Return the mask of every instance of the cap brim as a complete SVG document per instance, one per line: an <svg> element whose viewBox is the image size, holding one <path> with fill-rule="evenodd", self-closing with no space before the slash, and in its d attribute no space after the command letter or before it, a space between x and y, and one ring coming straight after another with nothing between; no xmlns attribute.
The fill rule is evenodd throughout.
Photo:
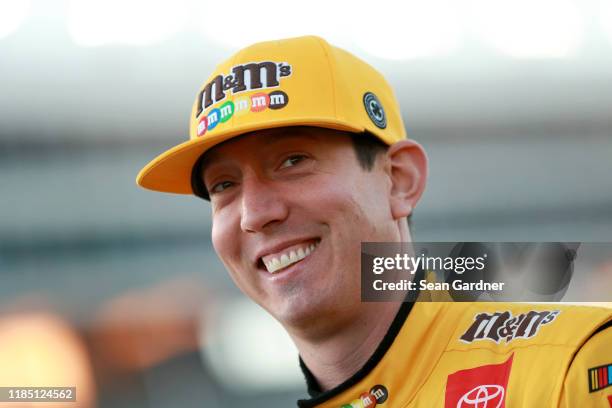
<svg viewBox="0 0 612 408"><path fill-rule="evenodd" d="M214 146L234 137L254 131L273 128L293 126L314 126L357 133L366 130L362 127L335 119L327 118L319 119L305 118L301 120L284 120L255 124L250 124L213 135L189 140L166 151L155 158L142 169L137 176L136 183L144 188L156 191L183 194L192 194L191 175L194 164L203 153Z"/></svg>

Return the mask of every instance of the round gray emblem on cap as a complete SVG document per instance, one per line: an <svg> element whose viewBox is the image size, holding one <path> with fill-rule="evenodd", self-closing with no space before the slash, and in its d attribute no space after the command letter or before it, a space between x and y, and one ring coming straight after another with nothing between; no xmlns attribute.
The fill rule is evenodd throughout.
<svg viewBox="0 0 612 408"><path fill-rule="evenodd" d="M363 100L366 111L369 117L376 126L382 129L386 128L387 122L385 113L381 103L375 95L370 92L364 94Z"/></svg>

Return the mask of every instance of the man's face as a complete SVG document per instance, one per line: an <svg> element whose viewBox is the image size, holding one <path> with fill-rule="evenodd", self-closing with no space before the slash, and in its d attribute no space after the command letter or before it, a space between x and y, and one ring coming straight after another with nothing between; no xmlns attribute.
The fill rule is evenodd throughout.
<svg viewBox="0 0 612 408"><path fill-rule="evenodd" d="M213 229L212 238L214 248L239 288L285 325L305 325L322 316L348 316L360 301L360 242L365 241L399 241L398 221L392 218L389 202L390 182L383 165L385 158L382 154L371 171L363 170L357 161L350 134L342 132L312 127L294 127L260 131L228 141L210 150L206 155L203 171L204 182L211 196Z"/></svg>

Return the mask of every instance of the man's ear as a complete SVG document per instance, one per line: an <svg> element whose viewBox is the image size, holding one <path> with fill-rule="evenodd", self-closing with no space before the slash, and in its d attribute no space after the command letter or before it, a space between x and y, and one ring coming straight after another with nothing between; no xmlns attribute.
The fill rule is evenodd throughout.
<svg viewBox="0 0 612 408"><path fill-rule="evenodd" d="M391 181L390 200L391 212L394 219L399 219L410 215L418 202L425 188L427 176L427 157L422 146L411 140L402 140L390 146L387 152L387 170Z"/></svg>

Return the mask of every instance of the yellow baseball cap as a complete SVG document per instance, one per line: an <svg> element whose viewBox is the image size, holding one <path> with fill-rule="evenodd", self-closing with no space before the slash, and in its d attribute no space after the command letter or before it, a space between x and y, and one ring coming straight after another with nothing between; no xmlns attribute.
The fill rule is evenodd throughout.
<svg viewBox="0 0 612 408"><path fill-rule="evenodd" d="M172 148L155 158L140 171L136 180L138 185L151 190L192 195L191 174L194 164L203 153L212 147L229 139L246 133L264 129L291 126L313 126L359 133L368 131L388 144L407 138L397 101L391 87L380 73L363 61L346 51L331 45L321 38L312 36L257 43L239 51L223 63L219 65L200 90L194 103L190 119L190 139Z"/></svg>

